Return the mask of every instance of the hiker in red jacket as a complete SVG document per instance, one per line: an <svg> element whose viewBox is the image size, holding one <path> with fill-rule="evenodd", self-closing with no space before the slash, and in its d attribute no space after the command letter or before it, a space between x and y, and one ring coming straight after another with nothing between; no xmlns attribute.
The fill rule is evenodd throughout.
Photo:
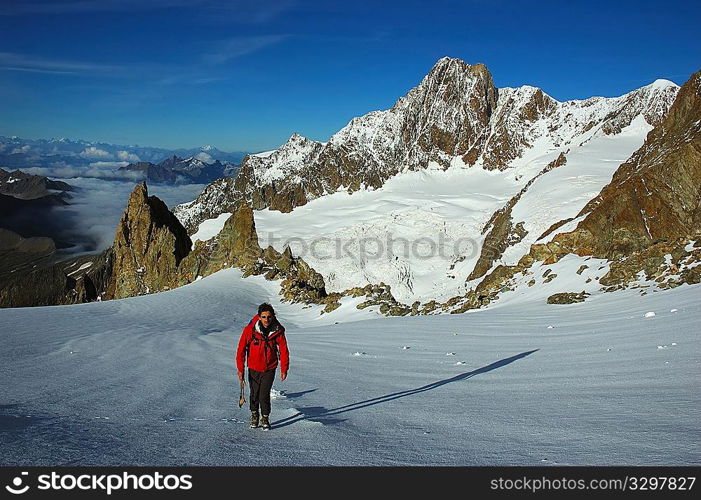
<svg viewBox="0 0 701 500"><path fill-rule="evenodd" d="M285 336L285 329L277 320L273 307L268 303L263 303L258 308L258 314L254 316L248 325L244 328L238 344L236 359L239 380L243 383L244 368L247 357L250 389L250 404L251 414L250 427L254 428L259 426L259 407L260 409L260 426L265 430L270 429L269 417L271 409L270 394L279 358L281 367L281 381L286 379L289 367L289 353Z"/></svg>

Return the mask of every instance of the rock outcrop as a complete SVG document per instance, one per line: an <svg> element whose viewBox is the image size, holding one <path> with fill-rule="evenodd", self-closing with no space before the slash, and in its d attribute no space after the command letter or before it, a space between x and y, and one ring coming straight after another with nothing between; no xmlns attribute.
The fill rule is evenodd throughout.
<svg viewBox="0 0 701 500"><path fill-rule="evenodd" d="M587 292L583 291L581 292L565 292L557 293L552 295L547 298L547 304L570 304L582 302L590 295Z"/></svg>
<svg viewBox="0 0 701 500"><path fill-rule="evenodd" d="M163 290L174 287L179 264L190 251L192 243L185 229L159 198L148 195L146 183L144 182L135 187L129 198L127 207L119 223L112 248L114 256L113 271L106 294L107 299L129 297Z"/></svg>

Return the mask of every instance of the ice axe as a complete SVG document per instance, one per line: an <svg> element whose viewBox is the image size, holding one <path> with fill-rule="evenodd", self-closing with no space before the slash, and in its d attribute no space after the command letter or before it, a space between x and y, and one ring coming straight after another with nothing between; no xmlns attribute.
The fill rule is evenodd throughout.
<svg viewBox="0 0 701 500"><path fill-rule="evenodd" d="M243 379L241 379L240 387L240 391L239 406L240 408L244 405L246 401L244 395L244 391L245 383Z"/></svg>

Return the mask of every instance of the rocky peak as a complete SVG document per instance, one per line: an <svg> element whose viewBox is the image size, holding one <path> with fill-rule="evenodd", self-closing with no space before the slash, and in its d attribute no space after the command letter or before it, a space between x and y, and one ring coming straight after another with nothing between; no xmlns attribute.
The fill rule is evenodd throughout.
<svg viewBox="0 0 701 500"><path fill-rule="evenodd" d="M392 108L393 112L402 115L402 122L400 127L403 149L407 150L406 161L413 167L425 167L428 161L434 161L447 167L452 156L461 155L474 156L472 152L480 149L486 136L489 121L497 102L497 93L491 74L483 64L471 65L456 59L442 58L432 69L419 86L413 89Z"/></svg>
<svg viewBox="0 0 701 500"><path fill-rule="evenodd" d="M135 186L130 196L125 210L119 223L112 248L114 253L114 264L112 277L108 286L107 298L121 298L159 291L171 286L180 262L190 251L192 243L185 229L178 220L168 209L164 202L155 196L148 196L146 182Z"/></svg>

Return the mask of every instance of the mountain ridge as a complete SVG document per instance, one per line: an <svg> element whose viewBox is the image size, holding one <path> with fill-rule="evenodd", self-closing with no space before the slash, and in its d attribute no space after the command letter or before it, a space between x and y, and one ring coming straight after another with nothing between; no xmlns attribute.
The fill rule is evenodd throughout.
<svg viewBox="0 0 701 500"><path fill-rule="evenodd" d="M288 212L312 199L341 190L378 189L389 178L404 171L426 168L433 163L445 168L456 162L471 166L503 170L520 158L535 141L546 142L562 151L576 139L583 141L597 134L615 135L641 113L654 126L661 118L678 91L676 84L661 80L616 98L597 97L560 103L540 90L530 86L496 89L487 67L479 64L472 66L457 59L442 58L419 85L400 98L390 110L372 112L353 119L324 143L312 141L294 133L278 150L264 156L248 155L242 162L240 172L233 185L208 186L203 192L203 198L175 208L175 212L190 232L211 213L221 213L244 200L258 210L265 208ZM218 200L219 206L210 205L213 198ZM210 191L218 188L220 193L213 195ZM198 207L201 201L207 208Z"/></svg>

